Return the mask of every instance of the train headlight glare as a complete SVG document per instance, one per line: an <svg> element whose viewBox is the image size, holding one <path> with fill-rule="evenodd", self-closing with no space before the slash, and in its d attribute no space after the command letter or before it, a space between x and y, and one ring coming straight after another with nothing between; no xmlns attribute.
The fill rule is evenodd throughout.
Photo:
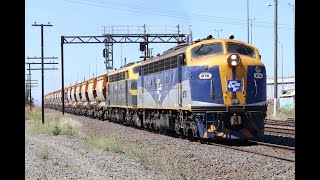
<svg viewBox="0 0 320 180"><path fill-rule="evenodd" d="M236 60L237 58L238 57L234 54L232 55L231 56L231 60Z"/></svg>

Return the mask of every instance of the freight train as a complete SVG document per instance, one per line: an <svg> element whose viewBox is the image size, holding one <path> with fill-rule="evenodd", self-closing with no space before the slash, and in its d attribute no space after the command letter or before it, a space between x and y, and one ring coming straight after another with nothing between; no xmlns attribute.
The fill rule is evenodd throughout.
<svg viewBox="0 0 320 180"><path fill-rule="evenodd" d="M267 109L266 96L266 70L257 48L249 44L236 40L232 36L228 39L216 39L209 36L204 39L199 39L190 44L183 43L169 49L155 57L140 61L130 63L112 72L87 80L64 89L65 103L65 112L125 124L162 131L167 131L190 137L222 139L236 139L245 140L262 138L264 134L264 121ZM44 95L45 107L62 110L61 90Z"/></svg>

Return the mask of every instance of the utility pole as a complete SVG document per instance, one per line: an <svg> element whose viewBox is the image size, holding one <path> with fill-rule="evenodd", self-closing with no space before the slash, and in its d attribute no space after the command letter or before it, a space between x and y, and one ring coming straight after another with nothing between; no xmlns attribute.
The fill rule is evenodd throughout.
<svg viewBox="0 0 320 180"><path fill-rule="evenodd" d="M219 37L219 31L222 31L222 29L218 30L214 29L216 30L213 30L218 32L218 39Z"/></svg>
<svg viewBox="0 0 320 180"><path fill-rule="evenodd" d="M293 21L294 33L293 37L294 35L294 52L293 50L294 54L294 65L295 63L295 15L294 10L295 12L295 6L292 4L288 3L289 6L292 6L293 14Z"/></svg>
<svg viewBox="0 0 320 180"><path fill-rule="evenodd" d="M121 63L121 67L122 65L122 45L121 43L120 46L121 56L120 54L121 58L120 56L121 61L120 59Z"/></svg>
<svg viewBox="0 0 320 180"><path fill-rule="evenodd" d="M30 74L25 74L28 75L25 83L26 87L27 95L29 95L30 103L29 101L30 105L30 111L32 111L32 96L31 89L32 91L31 87L32 89L32 84L37 84L37 82L36 83L32 83L32 81L36 81L38 80L31 80L31 70L29 70L29 73ZM29 63L29 68L30 69L30 65ZM29 92L28 93L28 88L29 88ZM28 86L29 84L29 87Z"/></svg>
<svg viewBox="0 0 320 180"><path fill-rule="evenodd" d="M62 43L64 35L63 37L62 35L60 41L61 39L61 81L62 79L61 85L62 85L61 89L62 99L62 114L64 117L64 104L65 106L64 100L65 102L64 97L64 63L63 48L63 43Z"/></svg>
<svg viewBox="0 0 320 180"><path fill-rule="evenodd" d="M29 91L30 95L30 103L29 101L30 105L30 111L32 111L32 103L31 90L31 76L30 63L29 66L29 82L30 80L29 84L30 88L30 93Z"/></svg>
<svg viewBox="0 0 320 180"><path fill-rule="evenodd" d="M33 105L32 98L32 91L31 93L32 87L38 87L33 85L37 84L39 83L35 82L33 83L32 81L38 81L36 80L31 80L30 77L31 76L28 76L29 80L28 78L25 83L26 87L26 90L29 90L27 94L28 96L29 94L29 98L30 102L29 101L30 107L30 111L32 111L32 103Z"/></svg>
<svg viewBox="0 0 320 180"><path fill-rule="evenodd" d="M148 45L147 42L148 41L147 38L146 32L147 34L146 28L146 24L144 24L143 28L144 26L144 54L145 52L144 58L144 62L146 60L147 56ZM179 25L178 27L178 35L179 33Z"/></svg>
<svg viewBox="0 0 320 180"><path fill-rule="evenodd" d="M250 44L252 44L252 32L253 30L252 25L252 21L256 19L257 18L252 18L254 19L248 19L251 20L250 27L251 25L251 40Z"/></svg>
<svg viewBox="0 0 320 180"><path fill-rule="evenodd" d="M43 65L46 64L59 64L57 63L52 62L48 63L44 63L43 60L44 59L57 59L57 57L35 57L33 58L27 57L27 59L42 59L42 63L27 63L25 64L29 64L29 69L26 70L30 70L29 71L31 75L31 70L42 70L40 71L44 72L44 70L57 70L57 68L43 68ZM44 73L42 73L42 122L44 125L44 76L43 78ZM41 64L41 68L37 68L33 69L30 68L30 64Z"/></svg>
<svg viewBox="0 0 320 180"><path fill-rule="evenodd" d="M43 106L44 102L44 71L43 62L44 64L43 60L44 54L43 39L43 27L46 26L44 27L53 26L50 23L46 24L36 24L36 22L31 26L40 26L41 28L41 58L42 56L41 61L42 59L41 64L42 62L41 66L42 82L42 122L44 125L44 104Z"/></svg>
<svg viewBox="0 0 320 180"><path fill-rule="evenodd" d="M249 43L249 0L247 0L247 43Z"/></svg>
<svg viewBox="0 0 320 180"><path fill-rule="evenodd" d="M31 91L33 87L38 87L33 84L37 84L37 82L33 83L31 82L34 81L38 81L36 80L31 80L31 74L26 74L28 75L27 79L28 78L25 83L26 87L26 96L29 96L29 99L30 111L32 111L32 98Z"/></svg>
<svg viewBox="0 0 320 180"><path fill-rule="evenodd" d="M178 23L177 27L178 37L178 43L180 44L181 39L179 37L180 31L180 27Z"/></svg>
<svg viewBox="0 0 320 180"><path fill-rule="evenodd" d="M277 25L277 0L274 0L274 116L276 116L277 106L277 84L278 86L277 79L278 78L277 71L277 48L278 42Z"/></svg>
<svg viewBox="0 0 320 180"><path fill-rule="evenodd" d="M191 25L189 25L189 37L188 35L189 39L188 44L191 45L192 43L192 39L193 41L192 36L192 34Z"/></svg>
<svg viewBox="0 0 320 180"><path fill-rule="evenodd" d="M283 78L283 42L281 43L282 53L282 93L284 89Z"/></svg>

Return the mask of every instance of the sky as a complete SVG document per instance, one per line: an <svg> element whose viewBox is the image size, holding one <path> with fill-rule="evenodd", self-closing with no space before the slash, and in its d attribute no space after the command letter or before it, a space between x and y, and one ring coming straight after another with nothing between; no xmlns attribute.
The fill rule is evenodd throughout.
<svg viewBox="0 0 320 180"><path fill-rule="evenodd" d="M48 59L43 62L57 62L57 65L45 65L45 68L58 68L58 70L44 70L44 94L61 89L61 46L60 42L61 36L99 36L103 34L103 28L113 26L119 29L113 33L123 33L127 31L129 25L129 33L143 33L142 26L146 25L149 33L177 33L177 25L179 25L181 33L188 34L191 30L193 38L204 38L211 34L214 38L224 38L234 35L235 39L248 43L247 9L249 9L249 22L249 43L257 47L262 57L262 61L265 65L267 70L267 77L274 77L274 0L249 0L249 8L246 0L203 0L199 1L189 0L163 0L159 1L151 0L125 0L119 1L111 0L29 0L25 3L25 62L41 62L41 59L26 59L32 57L41 57L41 27L31 25L35 24L50 24L54 26L43 28L44 52L44 57L57 57L58 59ZM64 44L64 83L66 87L106 73L103 54L104 44ZM294 13L293 8L295 4L294 0L278 0L278 77L294 76ZM142 54L139 50L139 44L114 44L113 50L114 68L119 68L125 57L127 63L140 60ZM41 103L41 70L33 70L31 78L39 83L32 90L32 94L37 104ZM153 55L160 53L176 44L149 44ZM31 68L41 68L41 65L31 65ZM24 70L28 73L26 65Z"/></svg>

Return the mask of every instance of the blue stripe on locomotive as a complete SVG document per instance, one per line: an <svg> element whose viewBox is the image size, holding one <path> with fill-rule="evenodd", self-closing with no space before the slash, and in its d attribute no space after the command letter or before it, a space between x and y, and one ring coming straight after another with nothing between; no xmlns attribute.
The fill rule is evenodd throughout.
<svg viewBox="0 0 320 180"><path fill-rule="evenodd" d="M257 67L255 66L248 66L247 80L246 99L246 104L251 104L266 101L266 70L264 66L258 66L261 71L262 72L259 72L263 74L263 78L260 79L254 78L254 73L256 73L255 68ZM256 93L256 89L254 80L256 80L257 90L257 96Z"/></svg>
<svg viewBox="0 0 320 180"><path fill-rule="evenodd" d="M215 66L210 68L206 71L203 70L203 66L194 66L190 67L186 66L182 66L182 81L190 80L190 89L191 97L192 101L197 101L202 102L223 104L224 103L222 94L222 90L220 77L219 66ZM178 67L173 69L167 70L157 73L144 75L144 89L152 95L153 100L157 102L159 97L158 86L158 79L161 79L162 88L161 92L160 101L160 105L168 94L171 89L177 85L178 81ZM203 80L199 79L199 74L203 72L209 72L212 74L213 82L213 97L210 96L211 89L210 80ZM137 82L138 86L142 87L142 81L140 75ZM166 76L167 78L168 83L166 83ZM152 85L150 84L152 80Z"/></svg>

